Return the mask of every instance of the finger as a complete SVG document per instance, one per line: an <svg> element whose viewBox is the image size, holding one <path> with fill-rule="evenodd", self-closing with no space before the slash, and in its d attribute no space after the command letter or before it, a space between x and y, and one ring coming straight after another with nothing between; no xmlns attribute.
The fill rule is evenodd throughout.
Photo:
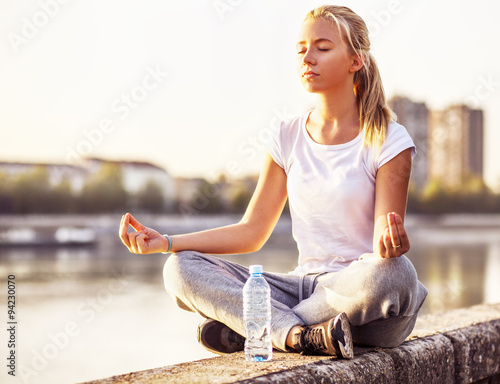
<svg viewBox="0 0 500 384"><path fill-rule="evenodd" d="M398 229L398 226L396 222L396 214L394 213L388 213L387 218L389 226L390 235L393 248L399 248L401 244L400 237Z"/></svg>
<svg viewBox="0 0 500 384"><path fill-rule="evenodd" d="M385 257L387 250L384 243L384 236L382 235L379 240L378 245L378 252L381 257Z"/></svg>
<svg viewBox="0 0 500 384"><path fill-rule="evenodd" d="M402 233L400 233L401 247L400 249L402 254L405 253L407 253L410 249L410 243L409 238L405 230L404 229Z"/></svg>
<svg viewBox="0 0 500 384"><path fill-rule="evenodd" d="M128 233L130 245L129 247L129 251L132 253L139 254L140 252L138 244L138 237L140 233L141 232L130 232L132 233Z"/></svg>
<svg viewBox="0 0 500 384"><path fill-rule="evenodd" d="M130 240L128 234L129 220L128 215L123 215L122 218L120 225L119 231L119 235L122 242L128 249L130 246Z"/></svg>
<svg viewBox="0 0 500 384"><path fill-rule="evenodd" d="M391 235L389 228L387 228L387 233L384 240L384 244L385 244L387 248L386 257L396 257L400 256L399 253L401 246L395 247L394 244L394 240Z"/></svg>
<svg viewBox="0 0 500 384"><path fill-rule="evenodd" d="M147 241L149 238L146 233L147 232L140 232L139 231L136 237L136 241L138 253L145 254L143 253L148 253L149 247L149 245Z"/></svg>
<svg viewBox="0 0 500 384"><path fill-rule="evenodd" d="M129 222L132 227L137 231L141 231L146 228L144 225L143 225L138 221L130 214L127 214L127 215L129 218Z"/></svg>
<svg viewBox="0 0 500 384"><path fill-rule="evenodd" d="M402 237L405 235L406 235L406 229L405 229L403 221L400 215L396 214L395 215L395 222L397 226L398 232L401 238Z"/></svg>
<svg viewBox="0 0 500 384"><path fill-rule="evenodd" d="M396 214L395 215L395 222L397 226L399 236L400 246L401 246L398 250L400 254L403 254L409 251L410 247L410 244L408 235L404 226L403 220L402 219L400 215Z"/></svg>
<svg viewBox="0 0 500 384"><path fill-rule="evenodd" d="M134 252L134 253L139 254L144 254L149 253L149 242L148 244L149 237L146 232L147 231L142 231L138 232L135 232L130 234L133 238L133 243L132 241Z"/></svg>
<svg viewBox="0 0 500 384"><path fill-rule="evenodd" d="M383 241L384 241L384 245L386 249L385 257L389 258L394 257L397 250L393 245L391 236L389 228L387 228L384 234Z"/></svg>

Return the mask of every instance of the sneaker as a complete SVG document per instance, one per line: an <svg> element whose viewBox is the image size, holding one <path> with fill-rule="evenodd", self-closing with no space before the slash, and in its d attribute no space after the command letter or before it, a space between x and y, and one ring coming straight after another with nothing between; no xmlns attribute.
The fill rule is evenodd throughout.
<svg viewBox="0 0 500 384"><path fill-rule="evenodd" d="M350 359L354 358L352 337L349 322L346 314L342 313L330 320L316 325L308 326L304 326L302 331L294 336L294 348L302 354L309 355L328 355Z"/></svg>
<svg viewBox="0 0 500 384"><path fill-rule="evenodd" d="M237 333L221 322L211 319L207 319L198 326L197 337L198 341L204 348L213 353L220 354L229 354L234 352L243 351L244 349L245 338Z"/></svg>

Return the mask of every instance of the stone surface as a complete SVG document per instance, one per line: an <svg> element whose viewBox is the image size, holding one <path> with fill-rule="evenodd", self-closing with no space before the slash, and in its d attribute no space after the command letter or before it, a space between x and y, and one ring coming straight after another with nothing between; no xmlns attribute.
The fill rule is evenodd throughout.
<svg viewBox="0 0 500 384"><path fill-rule="evenodd" d="M445 336L438 334L417 340L406 342L400 347L383 351L391 357L394 363L395 375L395 383L412 383L443 384L454 383L455 373L453 347L451 341Z"/></svg>
<svg viewBox="0 0 500 384"><path fill-rule="evenodd" d="M242 353L235 354L126 374L90 382L86 384L114 384L137 383L152 384L175 383L211 383L215 384L230 383L325 383L389 384L396 383L447 384L454 383L499 384L500 370L500 304L482 305L431 316L422 316L418 320L414 331L407 341L397 348L392 349L370 348L355 348L355 359L345 360L316 356L302 356L297 354L275 353L272 362L254 363L246 362Z"/></svg>
<svg viewBox="0 0 500 384"><path fill-rule="evenodd" d="M364 384L367 383L378 383L395 384L393 361L387 354L383 353L370 352L363 355L361 359L345 360L323 360L299 366L289 370L274 373L252 379L238 381L237 384L264 383L274 383L291 384L295 383L308 384L322 383L327 384L354 383Z"/></svg>
<svg viewBox="0 0 500 384"><path fill-rule="evenodd" d="M246 361L242 352L229 355L169 366L111 377L106 379L88 382L88 384L112 384L133 383L152 383L156 384L165 383L231 383L268 374L285 370L289 370L302 365L323 360L326 357L310 356L302 356L297 354L275 353L271 362L257 363L252 363Z"/></svg>
<svg viewBox="0 0 500 384"><path fill-rule="evenodd" d="M478 305L437 314L431 315L419 316L414 329L409 339L419 338L439 333L455 330L479 323L500 319L500 303L488 304Z"/></svg>
<svg viewBox="0 0 500 384"><path fill-rule="evenodd" d="M500 324L500 320L475 325L457 330L448 332L444 334L451 342L453 346L455 369L455 383L471 383L494 375L500 372L500 333L498 327L495 327L495 323Z"/></svg>

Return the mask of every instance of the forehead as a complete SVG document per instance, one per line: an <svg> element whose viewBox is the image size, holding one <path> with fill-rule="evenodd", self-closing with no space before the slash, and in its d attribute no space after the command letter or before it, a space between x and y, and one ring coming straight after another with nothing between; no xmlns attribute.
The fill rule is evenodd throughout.
<svg viewBox="0 0 500 384"><path fill-rule="evenodd" d="M327 39L332 41L337 44L341 42L341 39L339 33L338 28L328 21L324 19L320 18L321 19L309 19L304 21L301 27L298 38L298 43L323 39Z"/></svg>

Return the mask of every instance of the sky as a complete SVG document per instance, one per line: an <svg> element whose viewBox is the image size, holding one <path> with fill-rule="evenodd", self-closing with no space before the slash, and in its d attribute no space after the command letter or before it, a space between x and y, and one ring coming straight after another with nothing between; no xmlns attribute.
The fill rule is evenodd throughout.
<svg viewBox="0 0 500 384"><path fill-rule="evenodd" d="M100 157L114 160L147 161L163 167L174 176L215 178L221 174L233 179L259 171L265 151L264 143L268 132L280 119L303 113L312 108L315 99L302 88L296 70L296 43L300 26L306 12L325 2L301 0L192 0L175 1L155 0L45 0L31 1L0 2L0 161L75 163L86 157ZM441 109L453 104L465 103L485 111L485 177L491 187L500 187L500 155L497 147L500 142L500 27L497 18L500 13L500 2L493 0L387 0L358 1L342 2L363 17L369 28L373 53L379 66L387 96L401 95L426 104L431 109Z"/></svg>

